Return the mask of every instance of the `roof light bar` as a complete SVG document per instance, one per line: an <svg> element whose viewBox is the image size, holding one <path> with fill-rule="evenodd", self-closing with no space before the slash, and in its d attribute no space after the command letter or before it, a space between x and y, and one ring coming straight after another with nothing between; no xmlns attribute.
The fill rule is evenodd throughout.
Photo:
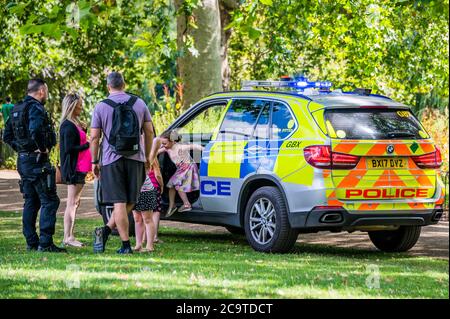
<svg viewBox="0 0 450 319"><path fill-rule="evenodd" d="M262 81L256 80L242 81L241 86L241 90L250 90L255 87L278 88L291 88L296 90L301 91L308 88L312 88L324 90L330 90L332 83L328 81L308 81L308 79L304 77L294 77L294 79L285 77L283 77L281 81L269 81L271 80Z"/></svg>

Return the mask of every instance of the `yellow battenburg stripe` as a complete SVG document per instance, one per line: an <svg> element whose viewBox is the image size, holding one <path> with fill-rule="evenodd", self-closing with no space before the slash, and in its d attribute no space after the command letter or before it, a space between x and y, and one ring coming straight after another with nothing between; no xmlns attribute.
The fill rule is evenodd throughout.
<svg viewBox="0 0 450 319"><path fill-rule="evenodd" d="M240 178L240 168L244 153L244 149L248 141L222 141L220 142L215 142L211 148L209 156L208 169L208 177Z"/></svg>
<svg viewBox="0 0 450 319"><path fill-rule="evenodd" d="M408 159L408 167L403 169L389 169L381 170L375 169L367 170L367 166L364 165L365 159L363 158L355 169L347 171L334 170L332 174L336 190L335 192L327 192L328 205L335 204L340 204L350 211L410 210L427 209L432 209L436 203L422 203L413 201L400 203L384 202L381 199L379 203L344 203L339 201L339 198L345 198L345 190L349 188L362 189L380 188L387 189L390 194L395 188L426 188L428 191L427 198L432 198L436 189L435 174L434 170L426 170L418 169L411 158ZM386 143L375 145L367 143L363 143L359 144L354 141L349 141L345 143L339 143L333 147L334 151L345 153L359 154L363 156L368 154L381 156L385 154ZM404 156L411 156L412 152L408 143L400 144L395 145L395 155ZM415 154L422 154L434 151L434 147L426 143L419 144ZM355 200L364 200L362 196L352 198Z"/></svg>
<svg viewBox="0 0 450 319"><path fill-rule="evenodd" d="M342 150L345 150L349 148L348 153L349 154L361 156L415 156L430 153L435 151L435 148L431 140L416 141L406 140L347 140L333 139L333 151L338 152L346 152ZM394 145L394 154L388 154L386 150L388 145Z"/></svg>
<svg viewBox="0 0 450 319"><path fill-rule="evenodd" d="M299 145L295 147L287 147L288 143L292 143L292 140L285 140L281 146L278 153L274 168L274 172L281 178L283 178L302 166L302 161L304 164L303 149L303 143L299 142L298 141ZM300 176L297 176L296 183L300 184L304 184L303 181L298 179ZM305 175L307 174L302 174L302 176Z"/></svg>
<svg viewBox="0 0 450 319"><path fill-rule="evenodd" d="M312 116L319 127L324 134L327 134L327 125L324 121L324 109L320 110L319 110L312 113L311 112ZM336 137L336 136L337 135L333 136ZM331 126L331 123L330 124Z"/></svg>
<svg viewBox="0 0 450 319"><path fill-rule="evenodd" d="M328 132L329 136L332 138L336 138L337 136L335 131L330 121L328 120L326 121L326 125Z"/></svg>

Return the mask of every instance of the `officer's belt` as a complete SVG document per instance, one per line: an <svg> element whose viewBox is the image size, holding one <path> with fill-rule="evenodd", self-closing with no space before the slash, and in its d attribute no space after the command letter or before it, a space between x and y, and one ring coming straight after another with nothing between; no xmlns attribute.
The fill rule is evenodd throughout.
<svg viewBox="0 0 450 319"><path fill-rule="evenodd" d="M42 154L42 156L46 155L48 154L42 153L32 151L30 152L20 152L18 153L19 157L20 155L32 157L36 157L40 154Z"/></svg>

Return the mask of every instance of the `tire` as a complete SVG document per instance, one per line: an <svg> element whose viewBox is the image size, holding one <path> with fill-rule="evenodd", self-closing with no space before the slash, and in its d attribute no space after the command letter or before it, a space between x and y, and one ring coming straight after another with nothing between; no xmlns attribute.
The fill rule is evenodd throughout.
<svg viewBox="0 0 450 319"><path fill-rule="evenodd" d="M245 235L245 230L243 228L232 226L226 226L227 231L231 233L231 234L238 235Z"/></svg>
<svg viewBox="0 0 450 319"><path fill-rule="evenodd" d="M402 226L398 229L393 231L376 231L368 232L370 239L375 246L380 250L386 252L405 252L412 248L417 242L420 236L421 230L421 226Z"/></svg>
<svg viewBox="0 0 450 319"><path fill-rule="evenodd" d="M267 253L284 253L288 252L293 248L298 236L298 231L290 227L288 216L288 211L283 196L278 188L270 186L266 186L258 189L252 194L246 206L244 221L244 226L246 237L250 245L254 250ZM263 216L258 212L258 207L267 213ZM273 206L270 208L269 203ZM263 229L265 226L266 230Z"/></svg>
<svg viewBox="0 0 450 319"><path fill-rule="evenodd" d="M100 209L100 213L102 217L105 226L108 223L111 216L113 206L104 205L100 205L99 207ZM135 228L134 219L132 213L130 213L129 215L128 213L129 225L129 236L134 238L135 234ZM112 232L113 235L118 235L118 231L115 228Z"/></svg>

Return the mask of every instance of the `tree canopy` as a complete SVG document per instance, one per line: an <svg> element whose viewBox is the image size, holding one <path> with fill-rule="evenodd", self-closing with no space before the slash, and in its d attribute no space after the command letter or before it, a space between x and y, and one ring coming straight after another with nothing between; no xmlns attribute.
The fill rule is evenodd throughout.
<svg viewBox="0 0 450 319"><path fill-rule="evenodd" d="M448 1L372 1L323 0L319 1L262 0L247 3L234 13L232 26L234 30L230 51L233 86L237 89L241 78L276 78L285 73L303 72L315 79L326 79L332 81L337 88L366 87L414 105L415 94L435 92L442 96L448 96Z"/></svg>
<svg viewBox="0 0 450 319"><path fill-rule="evenodd" d="M285 74L303 73L314 80L326 79L343 88L367 87L411 105L417 104L419 94L437 96L437 104L448 103L448 0L433 1L429 0L326 0L314 1L268 0L238 1L228 7L226 0L200 0L180 1L177 6L173 0L101 0L69 1L65 0L21 1L0 0L0 26L1 30L0 53L0 95L12 95L16 101L23 94L27 79L31 76L44 77L50 84L54 111L58 111L60 101L68 90L83 90L90 106L106 93L104 78L107 72L114 69L123 72L130 90L143 96L154 110L162 109L157 97L158 84L166 84L172 89L165 94L169 96L184 79L177 74L178 58L200 59L196 46L204 40L195 37L196 32L181 34L177 27L177 17L182 16L187 26L195 30L201 10L212 10L207 4L215 1L220 5L213 7L222 10L220 29L229 37L220 49L230 67L230 72L221 73L230 80L232 89L239 89L243 79L276 79ZM211 70L198 68L188 80L203 79ZM229 14L228 20L222 13Z"/></svg>

